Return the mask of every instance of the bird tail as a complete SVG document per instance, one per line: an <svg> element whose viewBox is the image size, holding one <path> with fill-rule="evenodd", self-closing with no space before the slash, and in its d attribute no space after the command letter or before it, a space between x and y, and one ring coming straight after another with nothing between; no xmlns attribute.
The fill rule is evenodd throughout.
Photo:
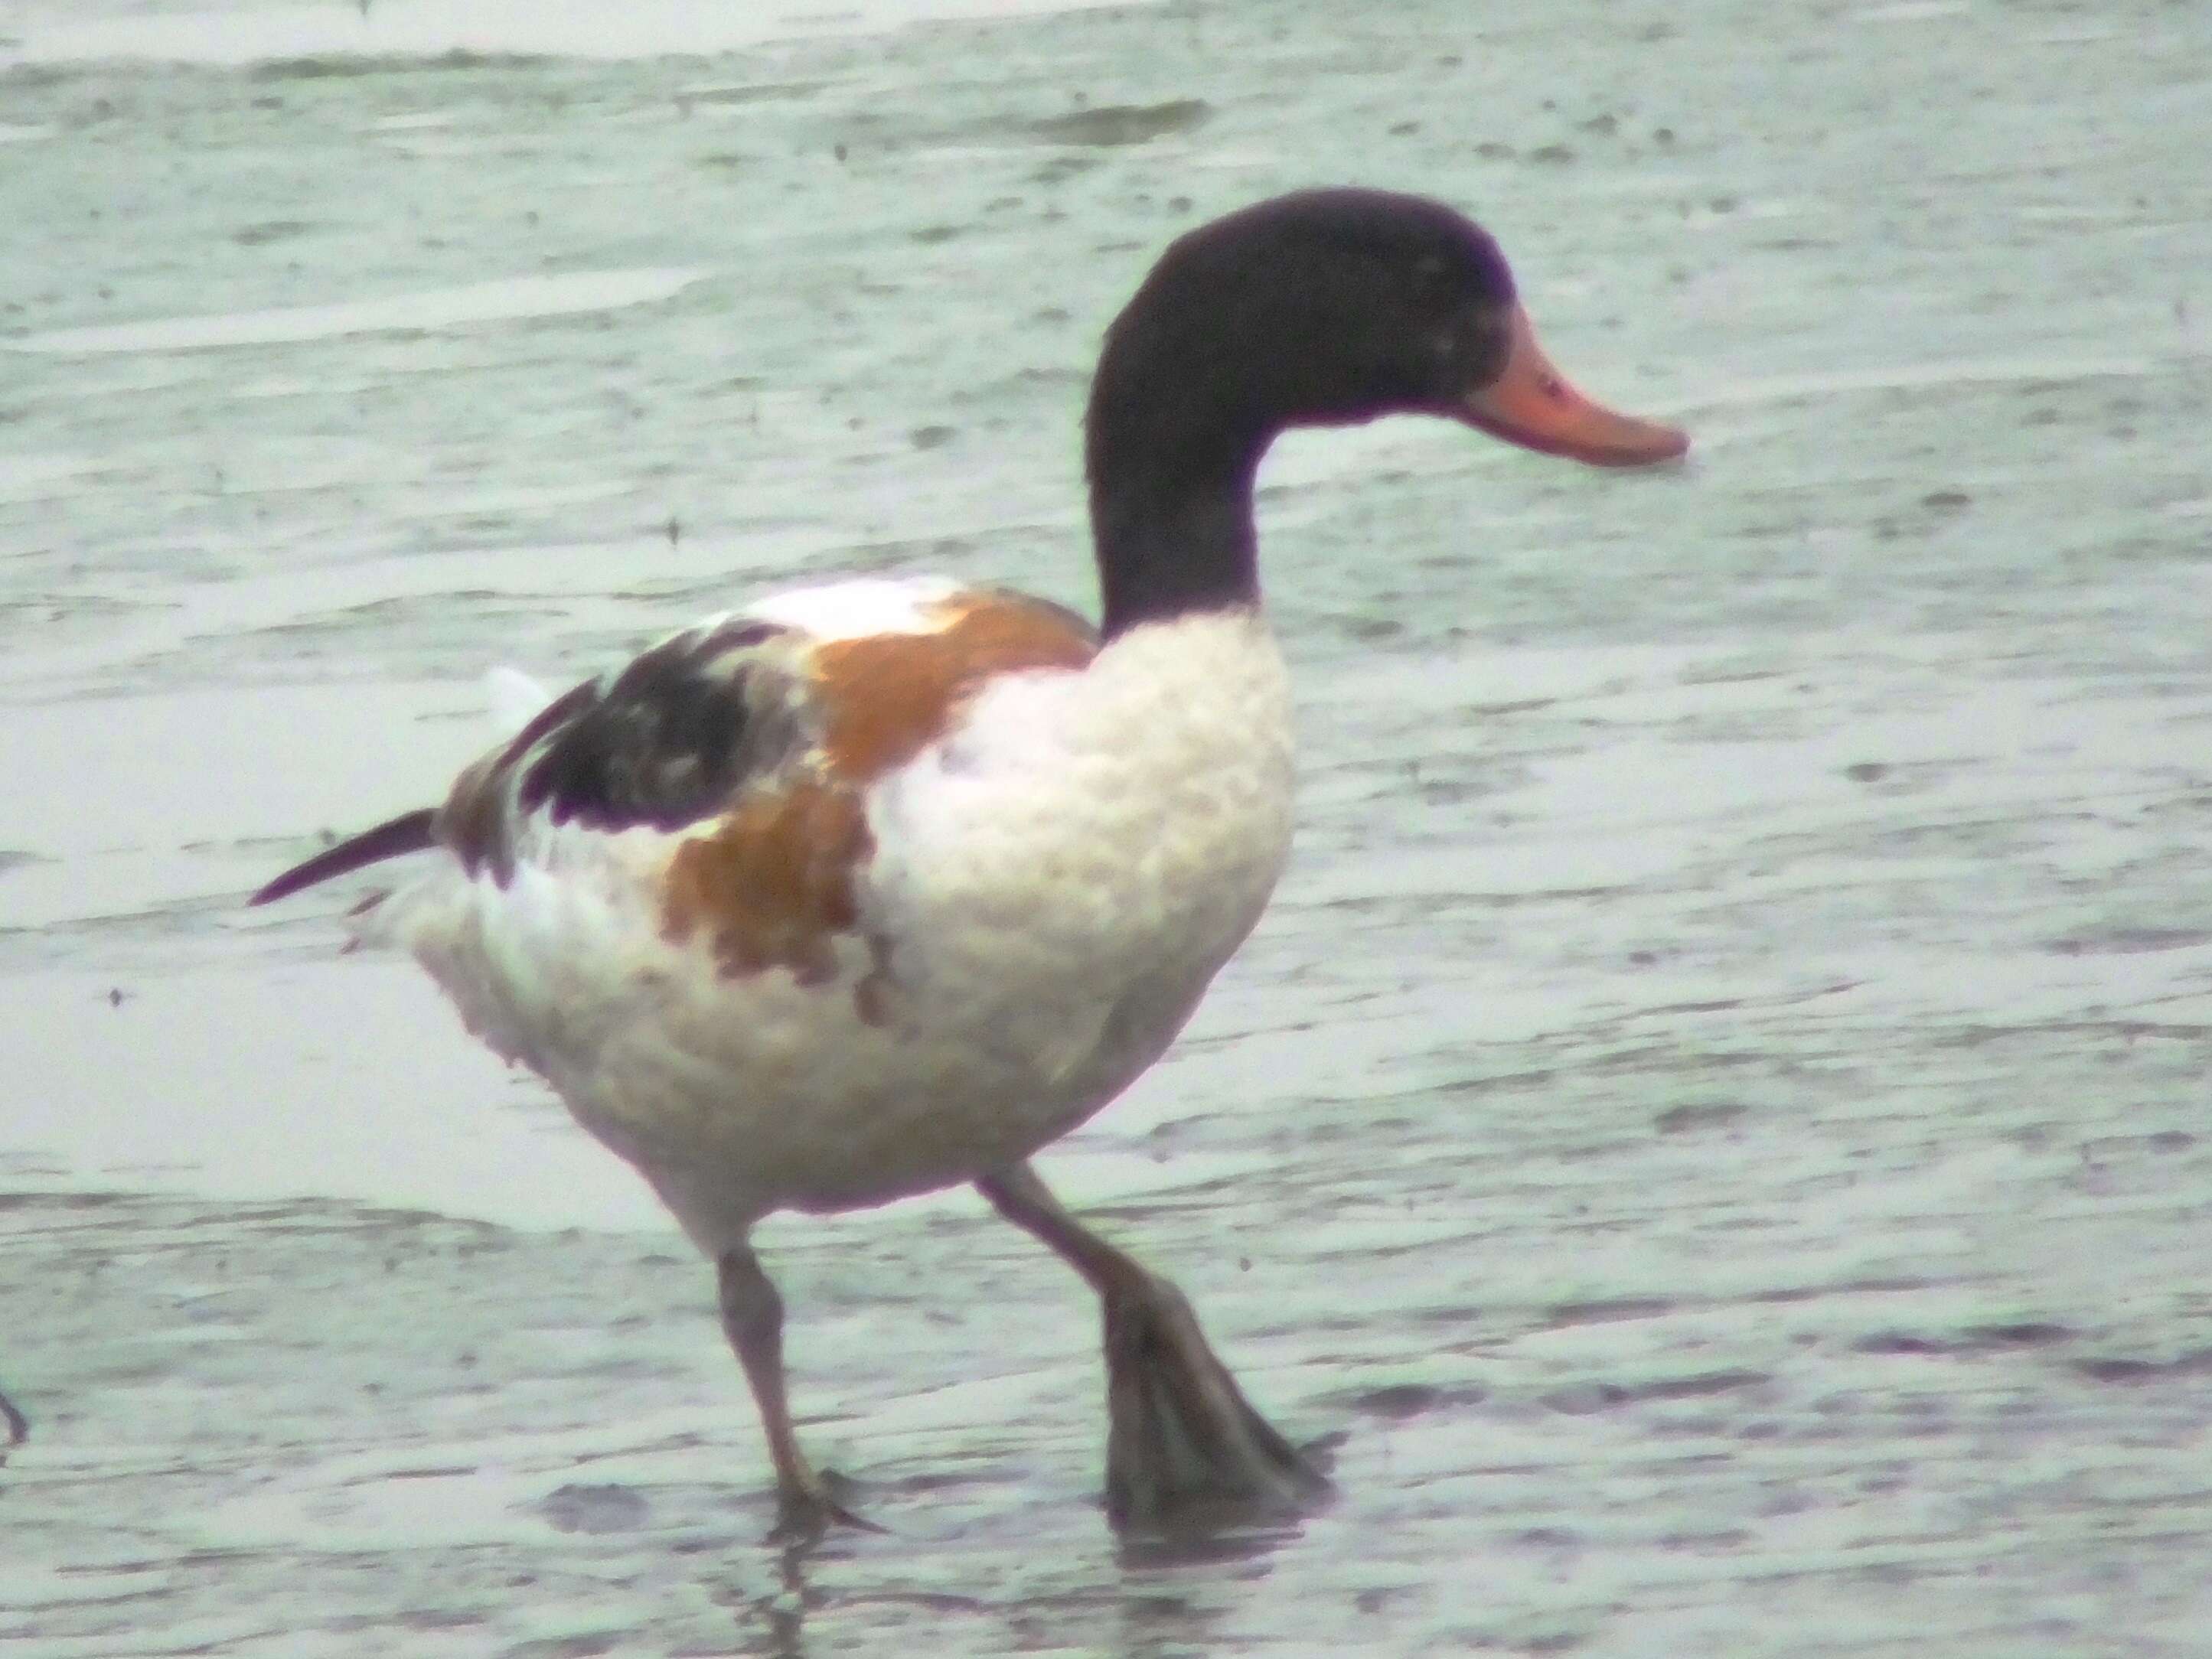
<svg viewBox="0 0 2212 1659"><path fill-rule="evenodd" d="M325 850L284 872L256 892L248 902L255 907L279 900L312 885L386 860L432 848L438 844L434 825L436 814L432 809L421 809L401 815Z"/></svg>

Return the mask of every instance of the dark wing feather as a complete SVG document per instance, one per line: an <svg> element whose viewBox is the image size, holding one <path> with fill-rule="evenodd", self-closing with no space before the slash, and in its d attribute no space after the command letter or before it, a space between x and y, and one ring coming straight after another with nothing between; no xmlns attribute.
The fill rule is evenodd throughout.
<svg viewBox="0 0 2212 1659"><path fill-rule="evenodd" d="M763 647L785 642L793 630L762 622L742 620L678 635L637 656L544 744L520 776L516 801L525 812L545 806L556 823L574 820L595 829L617 830L642 825L669 832L720 809L738 783L782 763L802 741L799 700L793 675Z"/></svg>
<svg viewBox="0 0 2212 1659"><path fill-rule="evenodd" d="M798 660L802 636L778 624L738 618L686 631L647 650L611 677L579 685L548 708L504 749L462 775L440 816L440 835L472 871L487 864L502 881L513 872L514 830L520 818L542 811L551 822L610 831L641 827L670 832L719 811L748 783L776 772L812 741L814 720Z"/></svg>

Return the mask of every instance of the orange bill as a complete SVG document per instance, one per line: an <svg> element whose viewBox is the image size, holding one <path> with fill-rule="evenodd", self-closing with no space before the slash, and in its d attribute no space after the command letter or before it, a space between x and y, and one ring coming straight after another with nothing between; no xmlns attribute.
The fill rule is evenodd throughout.
<svg viewBox="0 0 2212 1659"><path fill-rule="evenodd" d="M1680 458L1689 448L1689 436L1680 428L1618 413L1585 398L1564 380L1539 346L1524 308L1514 307L1508 358L1501 374L1468 399L1462 418L1487 433L1529 449L1599 465L1629 467Z"/></svg>

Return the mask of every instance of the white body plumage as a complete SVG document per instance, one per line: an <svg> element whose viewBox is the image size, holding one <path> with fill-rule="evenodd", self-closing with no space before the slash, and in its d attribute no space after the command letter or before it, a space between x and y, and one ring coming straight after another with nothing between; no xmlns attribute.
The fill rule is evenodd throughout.
<svg viewBox="0 0 2212 1659"><path fill-rule="evenodd" d="M851 872L857 924L828 940L824 972L773 967L732 974L704 939L671 937L664 906L672 862L684 842L713 835L727 814L672 830L555 823L544 809L516 812L506 878L442 856L368 916L368 926L415 953L487 1042L546 1076L585 1127L641 1170L702 1249L719 1255L771 1209L838 1210L956 1183L1026 1157L1101 1109L1161 1054L1263 908L1289 845L1292 771L1288 690L1276 642L1257 611L1242 608L1188 615L1119 635L1081 667L994 673L963 701L933 741L862 789L869 853ZM814 650L848 638L942 627L945 585L869 581L782 596L740 614L805 631Z"/></svg>

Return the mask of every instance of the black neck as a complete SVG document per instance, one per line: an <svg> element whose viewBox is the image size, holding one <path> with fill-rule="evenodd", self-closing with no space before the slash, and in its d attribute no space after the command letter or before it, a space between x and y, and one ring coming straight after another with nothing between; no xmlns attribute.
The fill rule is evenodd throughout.
<svg viewBox="0 0 2212 1659"><path fill-rule="evenodd" d="M1252 495L1259 453L1231 453L1212 466L1161 468L1141 464L1115 465L1094 452L1091 496L1092 526L1103 592L1103 632L1109 640L1133 627L1194 612L1257 605L1259 595Z"/></svg>

